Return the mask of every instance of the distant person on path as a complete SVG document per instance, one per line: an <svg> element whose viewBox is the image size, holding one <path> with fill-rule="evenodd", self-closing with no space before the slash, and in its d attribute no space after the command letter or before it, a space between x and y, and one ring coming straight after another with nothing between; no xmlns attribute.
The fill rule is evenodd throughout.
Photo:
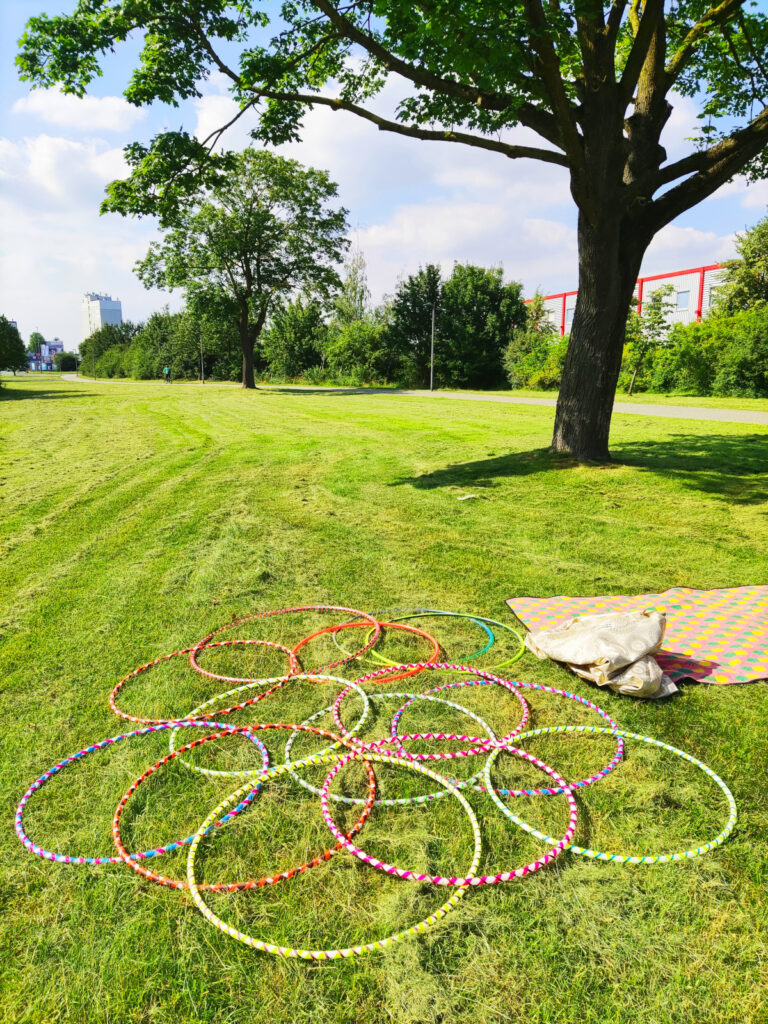
<svg viewBox="0 0 768 1024"><path fill-rule="evenodd" d="M171 381L170 369L169 366L164 366L163 372L166 383L170 383Z"/></svg>

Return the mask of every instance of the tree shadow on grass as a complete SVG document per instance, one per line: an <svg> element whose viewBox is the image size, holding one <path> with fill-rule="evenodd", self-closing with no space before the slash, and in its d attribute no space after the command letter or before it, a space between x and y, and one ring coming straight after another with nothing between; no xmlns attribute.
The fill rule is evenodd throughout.
<svg viewBox="0 0 768 1024"><path fill-rule="evenodd" d="M680 434L663 441L644 441L612 445L613 461L605 465L588 464L590 468L609 474L622 466L632 466L642 471L678 481L687 489L703 491L732 504L759 504L768 501L768 433L740 435L702 435ZM420 489L455 487L479 489L497 487L502 478L518 478L539 473L571 469L581 464L574 460L545 449L535 450L447 466L419 476L398 478L392 486L410 485Z"/></svg>
<svg viewBox="0 0 768 1024"><path fill-rule="evenodd" d="M768 501L768 432L745 435L704 435L680 434L664 441L639 441L613 446L613 456L616 464L633 466L682 483L684 487L709 493L733 504L760 504Z"/></svg>
<svg viewBox="0 0 768 1024"><path fill-rule="evenodd" d="M45 388L9 388L4 385L0 388L0 400L13 401L25 399L59 399L82 398L95 398L93 394L86 391L49 389Z"/></svg>
<svg viewBox="0 0 768 1024"><path fill-rule="evenodd" d="M392 395L405 394L401 390L390 388L364 387L318 387L314 388L304 387L294 387L285 386L273 387L267 384L258 385L260 390L274 394L301 395L307 397L332 395L340 397L362 395L380 395L385 394Z"/></svg>

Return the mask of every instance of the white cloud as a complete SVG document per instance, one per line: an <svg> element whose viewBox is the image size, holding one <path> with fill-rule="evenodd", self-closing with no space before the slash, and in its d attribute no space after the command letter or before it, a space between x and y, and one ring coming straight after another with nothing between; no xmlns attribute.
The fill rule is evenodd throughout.
<svg viewBox="0 0 768 1024"><path fill-rule="evenodd" d="M131 270L157 233L151 221L126 220L116 215L98 216L98 200L107 181L124 172L121 152L102 141L74 142L68 139L43 135L15 142L0 138L0 179L3 185L0 212L2 241L0 262L0 309L16 320L25 339L37 328L47 337L60 336L73 351L81 340L80 300L86 290L101 290L122 298L125 319L141 319L164 304L178 305L178 300L163 293L146 291Z"/></svg>
<svg viewBox="0 0 768 1024"><path fill-rule="evenodd" d="M735 255L733 234L720 235L713 231L708 231L671 224L660 231L651 244L643 262L642 274L646 275L712 264L731 258Z"/></svg>
<svg viewBox="0 0 768 1024"><path fill-rule="evenodd" d="M46 123L91 134L102 131L124 131L147 117L147 110L130 105L123 97L115 96L96 97L92 96L79 97L62 93L58 88L34 90L17 101L12 108L14 113L41 120Z"/></svg>

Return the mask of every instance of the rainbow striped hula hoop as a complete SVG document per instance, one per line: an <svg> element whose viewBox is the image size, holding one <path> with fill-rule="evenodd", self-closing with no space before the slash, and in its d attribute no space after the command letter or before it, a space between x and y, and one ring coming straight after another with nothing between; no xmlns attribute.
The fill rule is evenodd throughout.
<svg viewBox="0 0 768 1024"><path fill-rule="evenodd" d="M197 907L210 923L231 937L253 948L286 958L298 958L308 960L330 960L348 958L387 948L410 935L423 933L452 911L469 890L468 885L457 889L437 910L421 921L382 939L343 948L317 950L280 946L247 934L226 923L214 913L202 898L195 877L195 859L200 840L210 831L212 823L250 790L250 784L246 784L231 794L215 808L201 826L190 844L187 862L187 879L191 896ZM421 773L435 780L459 800L471 823L475 839L474 853L468 874L473 877L480 862L481 850L479 825L470 805L462 795L450 782L427 767L376 753L354 753L349 758L403 766ZM264 780L287 771L296 766L296 762L269 769L257 785L262 788Z"/></svg>
<svg viewBox="0 0 768 1024"><path fill-rule="evenodd" d="M191 721L177 720L152 724L140 729L110 737L77 752L47 770L25 792L16 810L15 821L15 831L22 844L33 854L50 861L75 865L95 865L120 863L124 858L120 856L88 857L61 854L48 850L33 842L26 834L23 827L23 814L30 797L53 777L69 765L96 751L109 747L121 741L155 732L183 727L212 728L223 734L234 733L241 735L257 746L262 756L262 767L259 772L265 771L269 766L269 757L266 748L260 739L253 734L251 727L227 725L213 721L201 720ZM132 860L143 860L171 852L190 843L194 837L190 836L180 841L175 841L153 849L127 855ZM213 823L212 827L218 827L223 820Z"/></svg>
<svg viewBox="0 0 768 1024"><path fill-rule="evenodd" d="M303 673L292 676L285 680L291 683L295 680L309 680L314 683L331 682L340 684L345 690L354 689L361 698L363 705L363 710L358 720L349 731L344 730L342 736L349 738L366 722L370 710L369 695L356 684L336 676ZM264 679L251 682L213 697L192 711L186 718L193 719L201 716L209 706L256 687L283 680L279 679ZM182 758L179 762L192 771L214 777L249 778L261 773L262 769L258 768L229 771L210 769L192 764ZM233 705L221 713L227 713L247 707L274 692L273 688L256 697ZM169 742L169 750L172 754L175 750L176 730L170 731ZM335 743L318 753L326 754L340 747L341 743ZM323 712L306 720L303 724L307 725L321 716ZM289 738L289 742L295 739L297 733L292 733Z"/></svg>
<svg viewBox="0 0 768 1024"><path fill-rule="evenodd" d="M320 668L314 671L319 673L327 671L360 657L368 651L377 641L381 633L381 627L378 621L367 613L341 606L335 606L316 604L253 613L225 624L214 631L190 649L190 664L197 672L203 672L196 660L198 651L206 646L215 636L230 629L259 619L299 612L312 611L328 611L339 612L366 620L373 628L373 633L364 646L353 653ZM226 677L205 673L211 678L217 678L223 681L227 681Z"/></svg>
<svg viewBox="0 0 768 1024"><path fill-rule="evenodd" d="M344 757L331 769L322 787L320 800L323 816L334 837L352 854L365 863L393 876L417 882L426 882L441 886L477 886L505 882L531 874L553 861L568 846L576 828L578 813L576 802L570 791L565 792L570 812L568 825L562 839L553 842L553 846L541 858L512 870L489 875L474 875L449 877L419 873L397 867L368 854L345 837L334 821L328 805L328 794L333 779L349 761L365 757L374 760L382 760L381 756L367 753L351 754ZM525 751L510 745L503 748L535 766L552 777L564 788L568 784L547 764ZM435 778L439 778L420 763L387 757L388 761ZM475 831L476 853L479 857L480 833L476 818L472 812L473 827ZM464 796L452 785L451 790L465 804ZM446 781L440 781L447 788Z"/></svg>
<svg viewBox="0 0 768 1024"><path fill-rule="evenodd" d="M636 740L671 752L699 768L718 785L724 794L729 808L729 816L725 827L715 838L700 846L684 851L651 856L640 856L598 851L572 844L568 848L571 852L586 857L607 862L638 865L651 865L692 859L707 853L723 843L733 830L737 820L737 808L734 797L725 782L709 767L693 756L675 747L653 738L620 729L618 734L623 738ZM551 838L512 813L500 799L492 787L490 772L496 757L501 753L500 748L489 757L484 770L484 780L491 797L503 813L522 829L545 842L550 842ZM557 726L532 730L517 737L518 741L549 733L559 733L614 734L617 730L588 726Z"/></svg>
<svg viewBox="0 0 768 1024"><path fill-rule="evenodd" d="M118 694L129 680L172 658L200 649L200 645L196 648L184 648L170 653L153 660L133 670L121 679L109 695L109 705L111 709L117 716L139 724L154 724L167 721L181 720L181 717L173 718L158 719L144 718L128 714L120 709L116 702ZM286 676L278 677L278 685L273 689L279 689L293 674L293 666L299 664L290 649L276 642L261 640L233 640L227 645L262 646L280 650L288 656L290 672ZM220 713L225 714L234 709L225 709ZM203 646L221 646L221 644L206 644Z"/></svg>
<svg viewBox="0 0 768 1024"><path fill-rule="evenodd" d="M610 727L607 731L617 735L617 747L615 755L607 765L598 772L584 779L574 782L566 783L562 786L525 791L502 791L502 795L513 795L544 796L559 795L571 790L585 787L594 783L614 769L622 760L624 748L624 741L617 723L599 706L578 694L545 685L514 680L505 680L488 671L460 665L446 664L423 664L424 670L439 670L461 672L474 677L480 683L493 683L508 687L513 686L517 688L545 692L571 700L595 712L607 722ZM382 674L381 670L358 678L356 683L363 683ZM452 688L454 684L446 684L424 692L435 693ZM519 735L512 734L497 742L503 744L510 738L520 739ZM480 740L480 744L485 744L485 740Z"/></svg>
<svg viewBox="0 0 768 1024"><path fill-rule="evenodd" d="M442 698L426 695L398 692L385 692L367 695L369 700L401 699L410 697L448 706L464 714L478 723L488 734L489 742L496 743L496 738L492 729L480 716L458 704ZM379 798L374 801L374 806L409 806L431 802L448 794L449 790L444 789L436 792L413 797L391 798ZM392 751L380 749L389 742L388 738L365 742L351 735L355 728L354 726L348 737L363 750L370 750L391 755ZM400 738L404 740L427 739L442 739L463 742L474 738L453 734L411 734ZM362 798L349 797L328 792L329 799L349 805L356 805L362 803ZM298 774L291 772L293 779L315 796L320 796L321 789L301 778ZM452 783L458 790L466 788L479 779L482 773L482 769L469 779L463 780L450 779ZM307 718L303 724L307 724L320 718L334 709L332 704ZM288 737L285 749L285 759L289 762L296 733Z"/></svg>
<svg viewBox="0 0 768 1024"><path fill-rule="evenodd" d="M156 873L131 858L123 845L120 833L120 821L122 813L130 798L144 781L160 768L188 749L203 743L220 737L223 732L199 739L164 757L135 780L121 799L114 813L112 827L113 838L118 854L134 871L150 880L174 889L188 889L188 883ZM326 850L308 861L284 871L257 879L250 879L244 882L226 883L210 883L198 887L206 890L231 892L258 888L297 876L330 859L342 846L338 842L335 847ZM363 826L370 813L376 793L376 777L368 760L364 760L368 781L368 793L360 817L350 830L349 836L355 835ZM260 785L250 781L251 791L235 810L239 813L251 803L260 789ZM336 756L326 757L313 755L299 762L299 767L336 760ZM334 735L321 730L311 731L330 737ZM262 728L286 728L281 725L267 725ZM346 740L340 739L340 743L354 750ZM266 771L260 774L260 781L267 777ZM279 772L287 771L287 765L282 765ZM238 727L248 731L248 726Z"/></svg>

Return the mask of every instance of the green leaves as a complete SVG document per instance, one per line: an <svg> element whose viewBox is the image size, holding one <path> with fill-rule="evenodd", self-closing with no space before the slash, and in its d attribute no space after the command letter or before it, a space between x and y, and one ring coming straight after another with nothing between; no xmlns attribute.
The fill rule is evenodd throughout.
<svg viewBox="0 0 768 1024"><path fill-rule="evenodd" d="M239 154L228 153L208 158L207 170L217 178L196 203L184 197L183 187L168 197L165 237L152 245L135 270L146 287L184 288L189 302L199 310L224 303L240 332L242 349L249 357L272 307L298 289L326 298L339 282L335 269L346 247L346 211L333 205L338 190L327 174L265 151L248 150ZM165 165L161 159L153 165L152 153L138 152L136 167L147 167L151 173L146 191L152 201L165 202L165 194L153 175ZM180 157L171 137L167 158L173 162ZM182 161L190 150L181 148ZM129 202L136 196L128 191Z"/></svg>
<svg viewBox="0 0 768 1024"><path fill-rule="evenodd" d="M157 215L163 225L172 223L181 210L193 203L199 195L223 185L235 166L233 154L215 155L193 136L181 131L162 133L154 138L148 147L137 142L125 147L124 154L132 171L129 178L112 182L106 189L107 195L101 206L101 213L112 212L136 216Z"/></svg>

